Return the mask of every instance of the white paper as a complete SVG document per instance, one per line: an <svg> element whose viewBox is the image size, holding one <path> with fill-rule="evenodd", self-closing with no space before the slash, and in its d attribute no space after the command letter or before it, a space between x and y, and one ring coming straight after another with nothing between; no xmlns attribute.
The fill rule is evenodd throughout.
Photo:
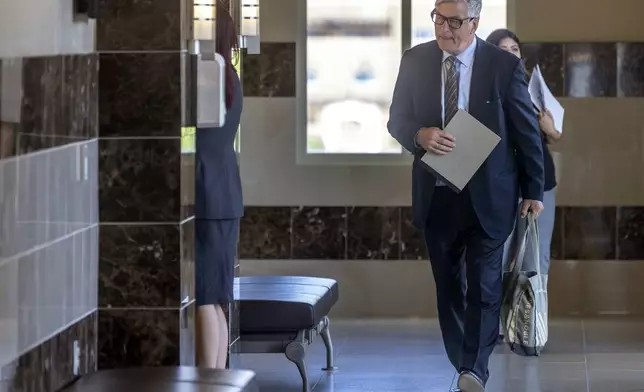
<svg viewBox="0 0 644 392"><path fill-rule="evenodd" d="M559 102L554 96L548 87L538 65L536 65L531 77L529 84L529 90L533 104L542 112L546 109L551 112L556 130L560 133L562 133L565 110Z"/></svg>
<svg viewBox="0 0 644 392"><path fill-rule="evenodd" d="M536 65L532 73L529 83L529 91L531 98L532 102L539 111L540 112L544 111L544 96L541 81L542 77L539 66Z"/></svg>
<svg viewBox="0 0 644 392"><path fill-rule="evenodd" d="M428 152L420 159L438 178L457 191L461 191L475 174L501 139L497 134L487 128L467 112L459 110L444 130L455 136L455 146L453 150L445 155L439 155Z"/></svg>

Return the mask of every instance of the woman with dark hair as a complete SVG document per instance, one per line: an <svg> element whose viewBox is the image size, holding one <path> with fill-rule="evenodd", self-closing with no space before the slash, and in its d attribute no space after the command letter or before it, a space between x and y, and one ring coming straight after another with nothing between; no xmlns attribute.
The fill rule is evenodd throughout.
<svg viewBox="0 0 644 392"><path fill-rule="evenodd" d="M217 6L216 15L216 52L225 59L225 95L226 111L225 124L218 128L202 128L197 130L196 138L195 209L195 286L197 312L196 317L196 353L198 366L210 368L226 368L229 337L227 320L223 308L233 301L234 266L237 255L237 245L240 219L243 215L243 205L240 175L234 147L235 138L239 127L243 103L241 84L233 65L233 57L238 58L238 41L232 17L222 6Z"/></svg>
<svg viewBox="0 0 644 392"><path fill-rule="evenodd" d="M531 265L532 259L530 246L526 251L525 262L523 268L528 271L539 269L540 273L546 278L550 265L550 248L555 219L555 208L556 202L555 195L556 179L554 161L547 145L560 140L561 134L555 127L552 115L548 110L537 114L542 135L544 158L544 172L545 176L544 189L544 210L537 219L540 236L539 252L540 256L539 265ZM521 58L522 56L520 39L512 31L505 29L501 29L491 32L486 41ZM512 233L504 246L504 269L507 269L514 237Z"/></svg>

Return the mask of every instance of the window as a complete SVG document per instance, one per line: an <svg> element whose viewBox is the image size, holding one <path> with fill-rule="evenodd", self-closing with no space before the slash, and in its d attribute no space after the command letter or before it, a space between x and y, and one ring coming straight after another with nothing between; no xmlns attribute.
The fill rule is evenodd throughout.
<svg viewBox="0 0 644 392"><path fill-rule="evenodd" d="M337 155L342 155L348 159L342 163L378 162L383 163L384 156L388 156L387 162L405 162L403 149L387 132L388 113L402 52L407 48L434 39L434 27L430 15L436 0L306 0L306 54L297 60L307 65L299 68L299 80L306 78L305 88L306 104L306 115L300 119L300 127L306 127L306 142L298 142L298 162L303 163L340 163ZM485 38L492 30L506 26L506 0L485 0L478 36ZM322 157L326 155L333 155L327 160Z"/></svg>
<svg viewBox="0 0 644 392"><path fill-rule="evenodd" d="M401 0L308 0L307 19L307 154L345 153L356 154L401 153L401 147L387 132L388 111L402 49Z"/></svg>

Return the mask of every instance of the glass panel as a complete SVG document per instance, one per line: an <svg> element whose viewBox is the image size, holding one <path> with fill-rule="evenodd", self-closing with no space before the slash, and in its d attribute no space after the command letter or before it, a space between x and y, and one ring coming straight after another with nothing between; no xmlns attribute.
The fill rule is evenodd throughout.
<svg viewBox="0 0 644 392"><path fill-rule="evenodd" d="M435 38L434 31L434 25L430 17L431 12L434 8L435 0L412 0L412 37L411 42L412 46L433 40ZM507 22L507 0L484 0L480 22L477 35L485 40L489 34L493 31L500 28L506 28Z"/></svg>
<svg viewBox="0 0 644 392"><path fill-rule="evenodd" d="M390 153L399 154L403 151L399 144L389 136L386 126L390 104L402 50L401 0L307 0L308 25L307 48L307 89L308 93L307 154L329 153L368 154Z"/></svg>

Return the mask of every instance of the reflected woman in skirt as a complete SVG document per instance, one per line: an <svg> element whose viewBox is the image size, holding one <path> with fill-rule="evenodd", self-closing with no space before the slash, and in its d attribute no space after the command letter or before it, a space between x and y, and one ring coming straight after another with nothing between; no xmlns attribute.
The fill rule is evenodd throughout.
<svg viewBox="0 0 644 392"><path fill-rule="evenodd" d="M196 303L197 307L196 324L196 350L198 366L209 368L226 368L229 339L228 323L223 308L233 301L234 267L235 263L240 219L243 215L243 203L240 176L234 146L235 139L239 126L243 103L243 97L240 80L233 66L233 58L238 59L238 46L237 35L232 18L226 10L218 6L216 26L216 52L226 59L225 94L227 112L224 126L217 128L198 128L196 138L195 255Z"/></svg>

